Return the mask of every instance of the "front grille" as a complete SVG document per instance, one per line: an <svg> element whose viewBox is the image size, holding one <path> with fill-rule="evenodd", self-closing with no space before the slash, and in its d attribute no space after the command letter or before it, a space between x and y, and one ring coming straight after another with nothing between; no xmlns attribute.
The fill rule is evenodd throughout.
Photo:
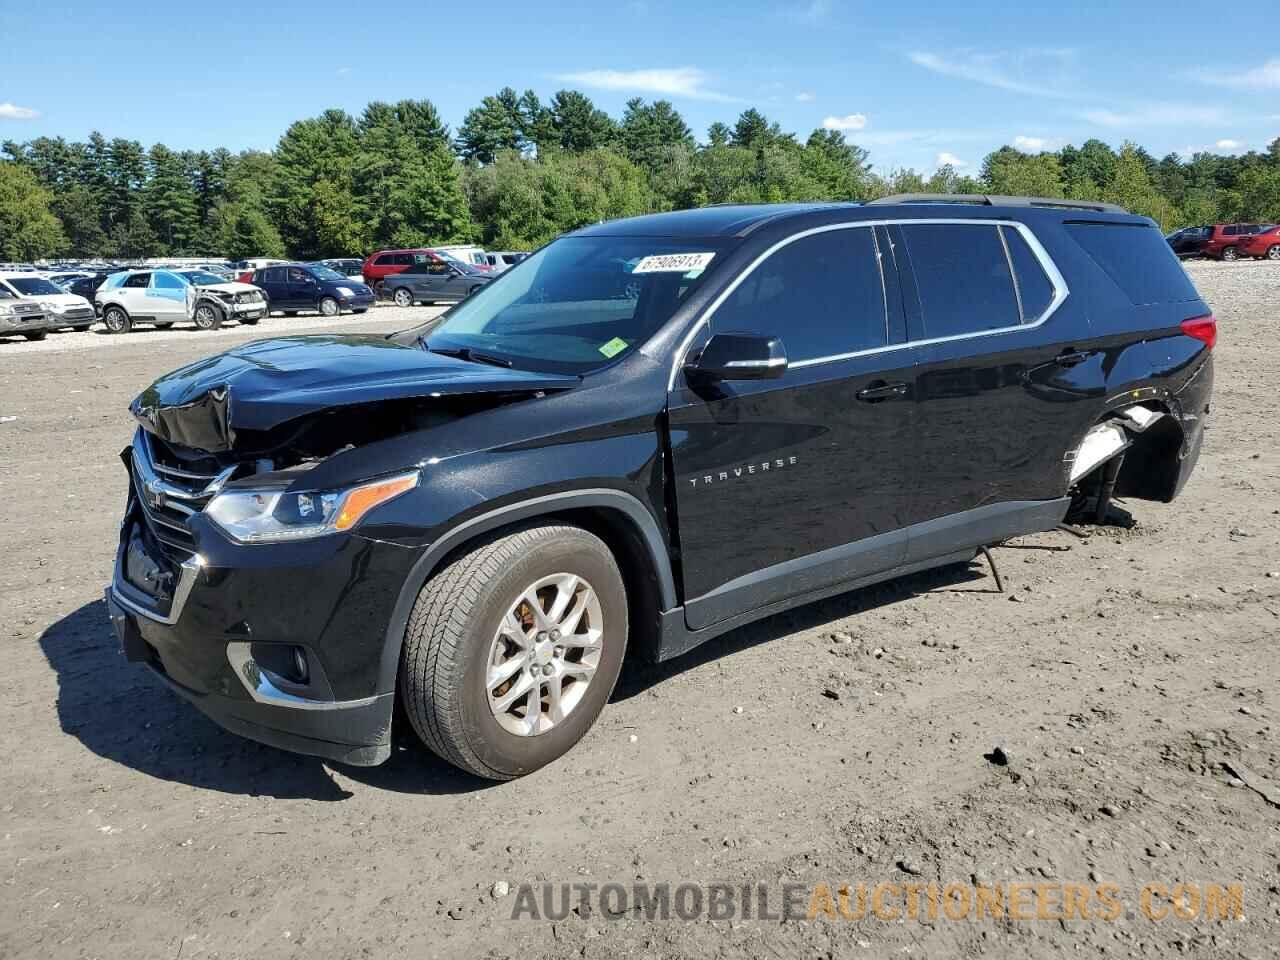
<svg viewBox="0 0 1280 960"><path fill-rule="evenodd" d="M224 467L211 457L179 455L176 448L140 429L136 433L132 451L131 478L134 495L151 532L174 560L180 563L195 554L195 544L188 525L190 518L202 510L235 470L234 466Z"/></svg>
<svg viewBox="0 0 1280 960"><path fill-rule="evenodd" d="M69 309L63 313L63 317L69 319L86 319L94 316L94 311L88 307L78 307Z"/></svg>

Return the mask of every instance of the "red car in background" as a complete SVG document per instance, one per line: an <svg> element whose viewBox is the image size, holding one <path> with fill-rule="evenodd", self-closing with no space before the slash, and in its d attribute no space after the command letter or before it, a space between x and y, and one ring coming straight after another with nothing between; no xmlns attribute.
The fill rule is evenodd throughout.
<svg viewBox="0 0 1280 960"><path fill-rule="evenodd" d="M1276 261L1280 261L1280 226L1270 226L1246 239L1240 247L1240 255Z"/></svg>
<svg viewBox="0 0 1280 960"><path fill-rule="evenodd" d="M427 261L458 262L455 258L428 248L413 248L408 249L376 251L365 259L362 270L363 281L376 291L386 277L402 272L414 264Z"/></svg>
<svg viewBox="0 0 1280 960"><path fill-rule="evenodd" d="M1200 252L1203 256L1228 261L1234 261L1245 255L1243 248L1247 242L1267 226L1254 223L1234 223L1232 224L1213 224L1210 233L1203 242Z"/></svg>

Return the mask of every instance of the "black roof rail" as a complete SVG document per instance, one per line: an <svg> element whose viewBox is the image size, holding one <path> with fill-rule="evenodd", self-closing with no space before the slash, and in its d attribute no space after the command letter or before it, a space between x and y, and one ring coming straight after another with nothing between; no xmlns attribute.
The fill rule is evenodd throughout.
<svg viewBox="0 0 1280 960"><path fill-rule="evenodd" d="M908 193L888 196L868 201L867 206L920 203L967 203L994 206L1017 207L1038 207L1076 209L1100 212L1125 214L1129 212L1119 205L1100 201L1093 201L1035 197L976 194L951 194Z"/></svg>

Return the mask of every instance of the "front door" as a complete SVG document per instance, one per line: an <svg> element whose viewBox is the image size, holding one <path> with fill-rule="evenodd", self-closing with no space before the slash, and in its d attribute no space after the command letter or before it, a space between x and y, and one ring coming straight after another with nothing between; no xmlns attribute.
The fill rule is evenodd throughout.
<svg viewBox="0 0 1280 960"><path fill-rule="evenodd" d="M167 323L176 322L188 319L187 305L190 286L175 274L165 271L158 271L152 274L151 285L147 292L148 308L147 313L155 318L158 322Z"/></svg>
<svg viewBox="0 0 1280 960"><path fill-rule="evenodd" d="M1085 299L1069 295L1064 281L1032 232L1022 224L931 221L890 228L901 253L910 335L916 362L916 438L912 468L916 479L908 562L923 562L968 547L1056 525L1065 513L1066 455L1073 438L1082 437L1105 377L1100 371L1105 355L1090 349Z"/></svg>
<svg viewBox="0 0 1280 960"><path fill-rule="evenodd" d="M790 364L779 379L725 382L709 387L695 386L678 370L669 399L669 418L687 624L695 630L794 596L814 595L831 586L894 568L905 555L904 515L912 492L906 468L912 443L911 372L901 300L886 237L879 228L844 224L788 242L742 277L709 317L709 334L742 332L781 338Z"/></svg>
<svg viewBox="0 0 1280 960"><path fill-rule="evenodd" d="M308 271L297 267L286 268L287 299L292 309L314 309L317 304L317 281Z"/></svg>

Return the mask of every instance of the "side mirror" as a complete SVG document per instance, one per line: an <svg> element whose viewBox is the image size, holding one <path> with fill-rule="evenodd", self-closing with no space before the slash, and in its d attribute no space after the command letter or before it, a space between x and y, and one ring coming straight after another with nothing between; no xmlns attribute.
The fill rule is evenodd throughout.
<svg viewBox="0 0 1280 960"><path fill-rule="evenodd" d="M726 381L774 379L783 376L789 363L781 339L769 336L733 333L720 333L712 336L696 359L686 365L686 372L692 376L709 380Z"/></svg>

